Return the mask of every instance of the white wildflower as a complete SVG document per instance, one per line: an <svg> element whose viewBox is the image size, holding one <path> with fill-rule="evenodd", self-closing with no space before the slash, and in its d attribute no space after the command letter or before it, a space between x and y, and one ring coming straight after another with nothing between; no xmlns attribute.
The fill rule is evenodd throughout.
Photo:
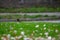
<svg viewBox="0 0 60 40"><path fill-rule="evenodd" d="M46 27L44 27L44 30L46 30Z"/></svg>
<svg viewBox="0 0 60 40"><path fill-rule="evenodd" d="M43 33L47 36L48 34L48 32Z"/></svg>
<svg viewBox="0 0 60 40"><path fill-rule="evenodd" d="M45 27L46 25L47 24L42 25Z"/></svg>
<svg viewBox="0 0 60 40"><path fill-rule="evenodd" d="M34 26L37 28L40 26L38 25Z"/></svg>
<svg viewBox="0 0 60 40"><path fill-rule="evenodd" d="M24 35L24 32L22 30L21 34Z"/></svg>
<svg viewBox="0 0 60 40"><path fill-rule="evenodd" d="M58 31L56 28L55 32L57 33Z"/></svg>
<svg viewBox="0 0 60 40"><path fill-rule="evenodd" d="M49 35L48 40L51 40L51 36L50 37Z"/></svg>
<svg viewBox="0 0 60 40"><path fill-rule="evenodd" d="M15 40L15 38L13 37L11 37L11 40Z"/></svg>
<svg viewBox="0 0 60 40"><path fill-rule="evenodd" d="M17 30L14 30L14 33L17 33Z"/></svg>

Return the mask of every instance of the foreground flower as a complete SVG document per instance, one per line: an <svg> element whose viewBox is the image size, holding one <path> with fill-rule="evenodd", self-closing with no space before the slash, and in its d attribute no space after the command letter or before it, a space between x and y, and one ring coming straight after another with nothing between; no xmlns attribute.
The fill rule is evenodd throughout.
<svg viewBox="0 0 60 40"><path fill-rule="evenodd" d="M22 31L21 34L22 35L26 34Z"/></svg>
<svg viewBox="0 0 60 40"><path fill-rule="evenodd" d="M37 28L40 26L38 25L34 26Z"/></svg>

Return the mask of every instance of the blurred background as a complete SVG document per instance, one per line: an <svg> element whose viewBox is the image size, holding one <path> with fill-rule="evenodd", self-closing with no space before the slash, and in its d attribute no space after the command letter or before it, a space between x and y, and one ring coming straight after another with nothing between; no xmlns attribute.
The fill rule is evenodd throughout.
<svg viewBox="0 0 60 40"><path fill-rule="evenodd" d="M47 12L60 12L60 0L0 0L0 12L1 12L5 13L4 12L8 13L6 12L10 13L8 12L13 13L19 13L17 12L22 13L29 13L34 12L34 13Z"/></svg>

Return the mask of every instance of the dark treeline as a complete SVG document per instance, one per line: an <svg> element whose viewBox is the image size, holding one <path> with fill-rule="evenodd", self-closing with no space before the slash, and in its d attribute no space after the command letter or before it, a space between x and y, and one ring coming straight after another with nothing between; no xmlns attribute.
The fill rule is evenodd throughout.
<svg viewBox="0 0 60 40"><path fill-rule="evenodd" d="M11 7L26 7L37 6L35 7L44 6L48 7L46 6L53 7L60 7L60 0L0 0L0 7L8 7L6 8Z"/></svg>

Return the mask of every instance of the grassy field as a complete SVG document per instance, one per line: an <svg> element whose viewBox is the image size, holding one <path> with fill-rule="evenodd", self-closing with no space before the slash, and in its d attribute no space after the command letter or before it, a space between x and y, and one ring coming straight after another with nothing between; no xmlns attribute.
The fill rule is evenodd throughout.
<svg viewBox="0 0 60 40"><path fill-rule="evenodd" d="M19 13L17 12L21 13L19 12L24 13L32 13L30 12L34 13L35 11L35 13L44 12L60 12L60 8L58 6L58 8L46 7L36 7L38 8L34 7L30 7L32 8L0 8L0 12L5 13L3 12L7 12L10 13L8 12L13 13Z"/></svg>
<svg viewBox="0 0 60 40"><path fill-rule="evenodd" d="M5 34L6 36L9 35L12 37L18 36L22 34L24 35L22 36L31 37L29 36L37 37L41 37L46 38L46 36L47 34L49 38L50 35L52 38L56 38L56 40L60 40L58 35L60 35L60 23L56 23L46 22L0 22L0 40L1 40L1 39ZM21 39L19 40L24 40L22 39Z"/></svg>

